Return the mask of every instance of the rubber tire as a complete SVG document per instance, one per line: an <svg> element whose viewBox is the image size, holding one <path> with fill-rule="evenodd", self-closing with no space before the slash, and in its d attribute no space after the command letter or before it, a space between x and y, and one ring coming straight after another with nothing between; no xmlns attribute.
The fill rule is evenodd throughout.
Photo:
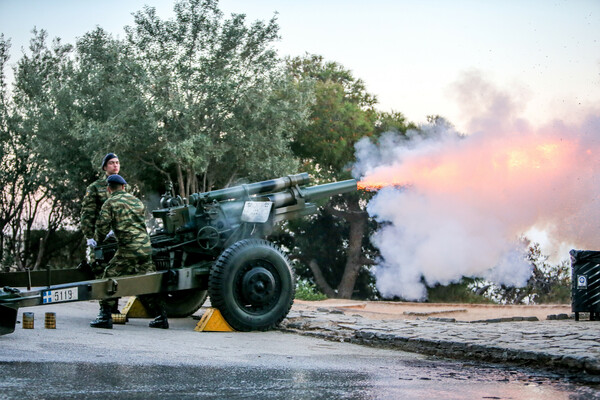
<svg viewBox="0 0 600 400"><path fill-rule="evenodd" d="M208 296L207 290L193 289L179 291L170 293L165 296L165 306L168 317L180 318L189 316L195 313L205 302Z"/></svg>
<svg viewBox="0 0 600 400"><path fill-rule="evenodd" d="M293 303L295 292L295 278L288 258L274 245L266 240L256 239L244 239L233 244L220 255L210 271L208 291L212 306L219 309L224 318L234 329L239 331L266 330L273 329L286 317ZM273 294L267 297L268 304L253 304L248 300L244 298L243 290L244 280L250 276L249 272L266 271L273 277Z"/></svg>
<svg viewBox="0 0 600 400"><path fill-rule="evenodd" d="M193 289L188 289L175 292L172 292L164 294L165 307L168 317L179 318L187 317L193 315L205 302L208 296L207 290ZM138 298L144 306L151 317L156 317L157 315L156 310L151 307L150 304L155 304L157 300L154 300L150 303L144 297L153 296L151 295L145 295Z"/></svg>

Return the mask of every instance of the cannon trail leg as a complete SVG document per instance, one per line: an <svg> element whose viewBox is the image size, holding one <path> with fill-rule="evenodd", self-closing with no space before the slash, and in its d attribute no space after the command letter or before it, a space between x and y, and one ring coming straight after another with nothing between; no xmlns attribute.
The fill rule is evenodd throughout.
<svg viewBox="0 0 600 400"><path fill-rule="evenodd" d="M11 334L15 329L18 310L18 307L13 307L4 305L0 305L0 335Z"/></svg>

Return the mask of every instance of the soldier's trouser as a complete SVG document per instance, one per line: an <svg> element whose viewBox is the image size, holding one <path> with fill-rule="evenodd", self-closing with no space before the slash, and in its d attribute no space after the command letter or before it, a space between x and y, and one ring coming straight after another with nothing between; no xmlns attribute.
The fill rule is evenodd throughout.
<svg viewBox="0 0 600 400"><path fill-rule="evenodd" d="M115 311L118 307L118 302L120 298L110 298L108 299L104 299L99 302L101 309L104 305L114 313Z"/></svg>
<svg viewBox="0 0 600 400"><path fill-rule="evenodd" d="M102 278L108 278L126 275L134 275L143 274L156 271L156 269L153 263L150 255L135 256L125 255L120 253L118 249L114 257L109 262L102 275Z"/></svg>
<svg viewBox="0 0 600 400"><path fill-rule="evenodd" d="M163 315L164 313L166 317L165 302L165 294L151 294L149 295L141 295L137 296L143 304L147 307L149 312L155 316Z"/></svg>
<svg viewBox="0 0 600 400"><path fill-rule="evenodd" d="M109 262L103 273L97 278L108 278L117 277L125 275L138 275L156 271L156 269L152 261L151 256L147 255L139 256L129 256L121 254L118 249L114 257ZM103 303L112 310L114 310L118 303L119 298L110 298L99 301L102 308ZM157 307L161 306L159 302L156 306Z"/></svg>

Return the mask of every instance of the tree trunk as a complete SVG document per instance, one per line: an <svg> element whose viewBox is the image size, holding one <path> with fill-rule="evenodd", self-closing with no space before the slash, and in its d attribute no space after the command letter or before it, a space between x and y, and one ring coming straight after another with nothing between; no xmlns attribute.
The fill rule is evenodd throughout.
<svg viewBox="0 0 600 400"><path fill-rule="evenodd" d="M187 170L187 178L185 194L184 198L189 198L192 188L192 184L193 174L191 168L188 167Z"/></svg>
<svg viewBox="0 0 600 400"><path fill-rule="evenodd" d="M360 208L359 199L352 199L347 202L348 211L341 211L330 208L329 211L334 215L343 218L349 223L350 227L349 232L348 247L346 251L346 264L343 275L337 290L336 298L350 299L353 293L355 284L360 270L363 265L372 263L372 261L365 258L362 253L362 242L367 229L368 217L368 213Z"/></svg>
<svg viewBox="0 0 600 400"><path fill-rule="evenodd" d="M314 275L315 281L316 286L329 298L333 298L337 297L335 290L328 284L319 266L315 260L311 260L309 263L309 267Z"/></svg>
<svg viewBox="0 0 600 400"><path fill-rule="evenodd" d="M41 267L42 262L44 255L46 246L46 242L48 238L50 232L51 231L47 230L45 236L46 237L40 238L38 252L36 260L32 270L39 270Z"/></svg>
<svg viewBox="0 0 600 400"><path fill-rule="evenodd" d="M176 169L178 182L179 194L182 198L185 197L185 187L183 173L180 164L177 164Z"/></svg>
<svg viewBox="0 0 600 400"><path fill-rule="evenodd" d="M1 229L0 231L0 267L3 267L4 271L4 272L8 272L9 271L9 267L7 266L3 266L2 263L3 259L4 261L4 235Z"/></svg>
<svg viewBox="0 0 600 400"><path fill-rule="evenodd" d="M202 192L206 192L208 190L207 187L207 172L206 170L203 174L202 188Z"/></svg>
<svg viewBox="0 0 600 400"><path fill-rule="evenodd" d="M353 293L355 284L362 265L362 243L366 228L367 222L367 216L365 212L359 212L352 215L347 219L350 225L350 231L348 244L346 265L342 279L338 287L338 298L350 299Z"/></svg>

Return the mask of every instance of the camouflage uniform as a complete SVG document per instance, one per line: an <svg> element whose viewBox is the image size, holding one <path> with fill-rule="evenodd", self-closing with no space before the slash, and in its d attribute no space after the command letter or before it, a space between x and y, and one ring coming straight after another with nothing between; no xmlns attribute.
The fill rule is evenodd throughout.
<svg viewBox="0 0 600 400"><path fill-rule="evenodd" d="M107 189L107 175L90 184L87 188L82 203L81 218L80 226L85 238L94 238L96 222L103 204L109 197ZM123 187L126 192L130 192L128 184Z"/></svg>
<svg viewBox="0 0 600 400"><path fill-rule="evenodd" d="M83 200L81 214L81 222L80 226L85 238L93 238L94 236L96 221L100 212L100 210L104 202L108 199L107 184L107 177L105 176L90 184L87 188Z"/></svg>
<svg viewBox="0 0 600 400"><path fill-rule="evenodd" d="M116 253L105 270L104 277L114 277L122 275L138 274L155 271L155 267L152 261L150 238L146 229L144 214L144 205L139 199L123 190L117 190L103 204L96 222L95 239L98 243L102 242L108 233L112 229L117 240L118 248Z"/></svg>
<svg viewBox="0 0 600 400"><path fill-rule="evenodd" d="M110 230L112 230L117 241L117 251L102 274L104 278L138 274L156 271L151 255L152 252L150 238L147 232L144 215L144 205L139 199L124 190L120 189L112 192L102 206L96 224L95 239L100 245ZM167 317L164 297L160 295L142 295L137 297L148 306L158 317L150 323L150 327L167 329L169 327ZM109 312L118 306L118 298L108 298L100 301L100 313L97 319L89 324L93 327L112 329L112 319ZM109 179L116 177L115 181L125 183L122 177L113 174Z"/></svg>

